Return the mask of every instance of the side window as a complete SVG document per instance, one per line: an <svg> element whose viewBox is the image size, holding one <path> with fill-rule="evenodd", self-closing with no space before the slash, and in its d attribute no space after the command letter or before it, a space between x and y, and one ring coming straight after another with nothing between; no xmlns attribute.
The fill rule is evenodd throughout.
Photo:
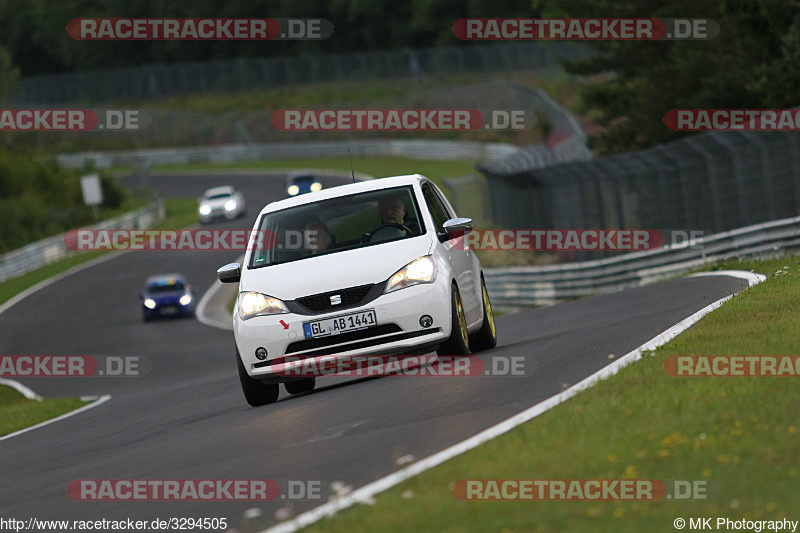
<svg viewBox="0 0 800 533"><path fill-rule="evenodd" d="M452 207L449 207L449 202L444 198L443 194L440 190L435 187L431 187L432 191L438 200L443 209L445 213L446 219L456 218L456 213L452 210Z"/></svg>
<svg viewBox="0 0 800 533"><path fill-rule="evenodd" d="M423 189L423 195L427 206L431 214L439 234L444 234L443 224L450 218L440 202L435 192L432 188L425 186Z"/></svg>

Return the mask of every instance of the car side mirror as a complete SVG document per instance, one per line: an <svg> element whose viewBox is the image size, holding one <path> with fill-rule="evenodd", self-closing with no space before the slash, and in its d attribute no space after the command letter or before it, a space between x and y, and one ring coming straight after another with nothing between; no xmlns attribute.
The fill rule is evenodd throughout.
<svg viewBox="0 0 800 533"><path fill-rule="evenodd" d="M223 283L230 283L239 282L241 278L241 268L238 263L234 262L235 263L230 263L218 269L217 272L218 279Z"/></svg>
<svg viewBox="0 0 800 533"><path fill-rule="evenodd" d="M465 218L460 217L456 218L450 219L443 223L443 228L447 237L457 232L465 232L473 229L473 221L469 218Z"/></svg>

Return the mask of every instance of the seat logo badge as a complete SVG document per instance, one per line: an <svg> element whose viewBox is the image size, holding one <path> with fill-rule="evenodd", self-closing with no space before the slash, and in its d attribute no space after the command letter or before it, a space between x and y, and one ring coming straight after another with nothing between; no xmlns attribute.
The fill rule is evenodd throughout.
<svg viewBox="0 0 800 533"><path fill-rule="evenodd" d="M336 294L338 295L334 295L330 296L330 303L332 306L336 305L340 305L342 302L341 295Z"/></svg>

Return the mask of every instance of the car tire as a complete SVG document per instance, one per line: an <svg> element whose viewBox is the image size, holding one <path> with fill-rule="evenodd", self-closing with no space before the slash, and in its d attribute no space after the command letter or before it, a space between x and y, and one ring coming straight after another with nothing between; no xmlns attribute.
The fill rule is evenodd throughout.
<svg viewBox="0 0 800 533"><path fill-rule="evenodd" d="M255 407L272 403L276 401L279 395L279 388L278 384L265 384L259 380L251 378L247 373L237 348L236 355L238 372L243 393L248 404Z"/></svg>
<svg viewBox="0 0 800 533"><path fill-rule="evenodd" d="M490 349L495 347L497 343L497 339L493 313L485 283L482 276L481 281L481 288L483 304L483 324L480 330L469 338L469 345L472 352Z"/></svg>
<svg viewBox="0 0 800 533"><path fill-rule="evenodd" d="M445 342L441 344L437 350L438 355L458 356L465 355L469 355L469 339L463 307L462 301L457 286L453 283L451 294L451 335Z"/></svg>
<svg viewBox="0 0 800 533"><path fill-rule="evenodd" d="M293 381L283 383L287 393L294 395L312 391L315 387L315 377L311 377Z"/></svg>

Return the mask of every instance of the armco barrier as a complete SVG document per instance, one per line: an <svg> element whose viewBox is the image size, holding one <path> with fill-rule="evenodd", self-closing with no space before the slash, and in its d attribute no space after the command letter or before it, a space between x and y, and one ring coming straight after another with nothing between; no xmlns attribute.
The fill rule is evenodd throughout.
<svg viewBox="0 0 800 533"><path fill-rule="evenodd" d="M92 163L100 169L115 166L133 166L137 167L164 164L212 163L292 158L305 158L347 157L349 148L351 157L390 156L429 159L487 161L518 152L520 148L510 144L437 140L396 140L346 141L334 141L245 144L176 148L89 152L58 155L58 162L63 166L71 168L83 168L86 163Z"/></svg>
<svg viewBox="0 0 800 533"><path fill-rule="evenodd" d="M484 271L487 287L494 305L509 307L549 305L561 300L621 290L668 278L711 262L749 255L761 255L800 248L800 216L753 225L697 239L684 243L641 252L635 252L604 259L554 265L488 269Z"/></svg>
<svg viewBox="0 0 800 533"><path fill-rule="evenodd" d="M38 241L21 248L0 256L0 282L29 272L61 259L72 253L67 248L64 241L64 233ZM165 217L163 200L159 200L139 209L88 227L92 229L115 229L119 228L132 229L146 229Z"/></svg>

